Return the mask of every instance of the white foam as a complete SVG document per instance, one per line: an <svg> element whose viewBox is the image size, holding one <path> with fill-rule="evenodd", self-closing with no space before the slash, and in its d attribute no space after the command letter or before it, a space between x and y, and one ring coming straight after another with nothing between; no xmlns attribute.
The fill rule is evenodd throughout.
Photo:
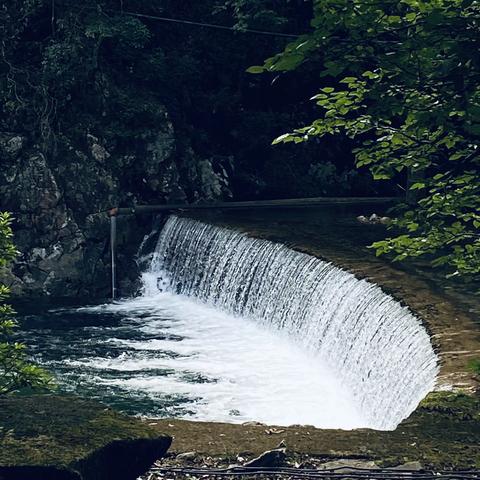
<svg viewBox="0 0 480 480"><path fill-rule="evenodd" d="M429 337L418 318L379 287L317 258L292 250L281 244L249 237L243 233L189 219L171 216L163 228L150 266L143 275L144 296L152 300L159 288L188 296L238 318L233 330L240 340L239 350L246 345L241 328L242 322L253 323L266 329L273 335L283 338L282 349L297 348L304 353L295 381L304 386L310 382L321 381L323 390L328 388L324 380L332 381L331 392L341 389L340 397L352 399L362 418L362 426L380 429L393 429L413 411L423 397L434 388L438 367L438 360L432 348ZM307 390L306 411L311 412L324 409L324 399L319 390ZM341 402L336 413L330 410L330 401L326 399L330 418L341 419L344 406ZM284 378L276 381L291 382L291 370L285 369ZM262 362L262 355L255 354L255 363ZM268 362L268 348L263 356L264 362ZM314 418L307 422L323 426ZM274 372L281 376L283 365ZM161 345L151 343L152 349Z"/></svg>
<svg viewBox="0 0 480 480"><path fill-rule="evenodd" d="M286 336L245 318L239 318L180 295L162 293L90 309L95 310L142 313L142 331L163 334L167 325L168 333L184 337L182 341L163 339L135 340L111 340L128 347L129 353L113 358L87 358L75 361L73 366L125 372L140 370L165 369L172 373L156 376L139 374L125 378L99 376L98 382L107 385L114 385L133 392L138 391L150 393L153 398L179 394L190 398L192 414L185 417L208 421L242 422L253 420L275 425L310 424L318 427L351 429L366 425L350 393L339 382L318 356L306 351ZM144 351L159 351L159 357L141 357ZM180 356L170 358L160 354L166 350ZM199 376L204 380L200 383L191 379Z"/></svg>

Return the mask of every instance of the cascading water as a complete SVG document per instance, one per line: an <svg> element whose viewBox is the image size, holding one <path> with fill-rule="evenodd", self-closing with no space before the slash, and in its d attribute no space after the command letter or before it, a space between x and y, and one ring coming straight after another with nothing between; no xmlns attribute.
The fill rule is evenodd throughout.
<svg viewBox="0 0 480 480"><path fill-rule="evenodd" d="M139 414L150 418L175 417L206 421L244 422L253 420L275 425L308 424L323 428L361 428L392 429L414 409L423 396L433 388L438 367L427 333L413 314L376 286L317 258L291 250L283 245L249 237L245 234L185 218L171 217L161 231L155 249L151 244L159 232L152 233L142 244L147 254L138 260L145 266L143 295L99 306L57 310L25 316L22 334L36 360L55 374L61 390L95 398L131 414Z"/></svg>
<svg viewBox="0 0 480 480"><path fill-rule="evenodd" d="M318 370L318 374L331 377L340 384L339 391L353 399L357 417L350 425L392 430L412 412L423 397L434 388L438 364L427 333L417 318L405 307L374 285L315 257L294 251L283 245L250 237L243 233L189 219L172 216L168 220L160 235L151 264L143 276L145 299L158 296L159 289L197 299L236 318L239 326L243 322L255 322L265 329L276 331L279 344L290 343L299 347L297 356L306 354L309 358L328 366L329 373ZM297 376L306 375L305 395L322 395L315 387L312 369L298 371ZM313 403L318 400L319 409L323 408L321 398L312 398ZM236 328L230 321L227 328ZM270 362L266 354L263 362Z"/></svg>

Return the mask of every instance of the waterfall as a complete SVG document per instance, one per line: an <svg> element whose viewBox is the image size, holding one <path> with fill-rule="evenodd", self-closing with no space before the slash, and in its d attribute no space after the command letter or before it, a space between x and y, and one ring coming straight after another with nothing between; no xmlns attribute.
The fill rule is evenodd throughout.
<svg viewBox="0 0 480 480"><path fill-rule="evenodd" d="M162 230L150 265L143 276L145 296L158 293L158 288L194 298L237 317L251 319L284 335L307 351L319 356L352 395L358 408L371 428L386 430L393 429L414 410L422 398L434 388L439 365L426 331L410 310L382 291L380 287L315 257L295 251L281 244L249 237L247 234L186 218L171 216Z"/></svg>

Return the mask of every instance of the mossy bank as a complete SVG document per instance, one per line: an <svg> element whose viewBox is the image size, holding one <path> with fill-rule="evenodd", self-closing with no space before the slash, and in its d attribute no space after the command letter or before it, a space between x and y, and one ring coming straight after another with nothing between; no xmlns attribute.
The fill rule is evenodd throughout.
<svg viewBox="0 0 480 480"><path fill-rule="evenodd" d="M120 414L98 403L73 397L64 397L53 395L36 395L32 396L8 396L0 399L0 479L43 480L67 479L84 480L114 478L120 480L132 480L147 470L154 461L164 455L171 443L171 438L150 427L146 422Z"/></svg>

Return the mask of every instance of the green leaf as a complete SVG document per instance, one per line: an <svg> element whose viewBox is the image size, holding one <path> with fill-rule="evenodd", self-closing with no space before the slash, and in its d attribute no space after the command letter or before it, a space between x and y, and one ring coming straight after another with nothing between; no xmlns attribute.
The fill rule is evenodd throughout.
<svg viewBox="0 0 480 480"><path fill-rule="evenodd" d="M263 73L265 72L265 68L262 66L252 66L248 68L247 67L246 72L253 74L258 74Z"/></svg>
<svg viewBox="0 0 480 480"><path fill-rule="evenodd" d="M377 73L375 73L371 71L366 71L362 73L362 76L371 79L377 79L381 76Z"/></svg>
<svg viewBox="0 0 480 480"><path fill-rule="evenodd" d="M339 83L351 84L357 81L359 79L356 77L345 77L339 81L341 82Z"/></svg>
<svg viewBox="0 0 480 480"><path fill-rule="evenodd" d="M273 140L272 144L275 145L281 143L285 143L293 141L294 136L291 134L287 134L289 133L281 135Z"/></svg>
<svg viewBox="0 0 480 480"><path fill-rule="evenodd" d="M387 180L391 178L391 176L385 173L374 173L373 176L374 179L377 180Z"/></svg>
<svg viewBox="0 0 480 480"><path fill-rule="evenodd" d="M283 56L277 61L272 66L271 70L280 71L287 71L295 69L299 65L303 62L304 58L303 54L290 54Z"/></svg>

